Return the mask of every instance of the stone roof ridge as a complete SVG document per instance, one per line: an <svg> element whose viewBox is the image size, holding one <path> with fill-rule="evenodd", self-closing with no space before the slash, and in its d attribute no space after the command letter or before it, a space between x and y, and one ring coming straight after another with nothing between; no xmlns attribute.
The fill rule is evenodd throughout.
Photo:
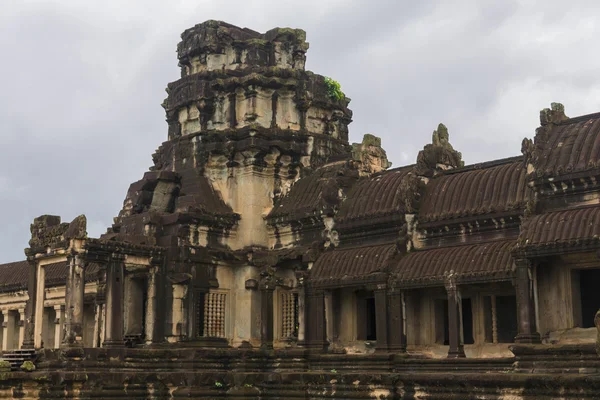
<svg viewBox="0 0 600 400"><path fill-rule="evenodd" d="M569 118L568 116L567 119L566 119L555 123L558 125L566 125L588 120L591 119L600 119L600 112L594 112L596 113L592 113L578 116Z"/></svg>
<svg viewBox="0 0 600 400"><path fill-rule="evenodd" d="M523 162L525 156L521 155L519 156L515 156L477 163L470 164L465 166L454 169L444 171L439 175L448 175L476 170L491 168L498 166L503 165L520 162Z"/></svg>

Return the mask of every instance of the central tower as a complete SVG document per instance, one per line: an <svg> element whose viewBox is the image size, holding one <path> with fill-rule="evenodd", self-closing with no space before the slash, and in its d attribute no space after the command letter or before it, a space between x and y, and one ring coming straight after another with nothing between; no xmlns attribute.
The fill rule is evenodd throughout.
<svg viewBox="0 0 600 400"><path fill-rule="evenodd" d="M182 78L168 85L168 96L164 103L169 127L169 141L162 145L155 157L155 170L169 170L186 176L199 175L206 177L225 203L240 216L239 222L223 243L234 250L250 246L269 247L268 233L264 218L272 208L274 197L285 193L293 182L309 170L335 158L348 158L348 126L352 115L347 106L349 98L336 98L324 77L305 71L306 52L308 48L304 31L298 29L276 28L264 34L216 21L207 21L185 31L177 48Z"/></svg>
<svg viewBox="0 0 600 400"><path fill-rule="evenodd" d="M277 246L277 230L265 220L278 198L286 194L294 182L326 163L351 159L352 149L348 142L348 127L352 114L347 107L349 102L333 81L304 70L308 44L305 40L305 32L299 29L275 28L263 34L217 21L207 21L183 32L177 48L181 78L167 86L168 95L163 104L168 122L168 140L162 144L153 156L154 165L141 180L131 185L121 210L112 227L102 238L136 245L157 246L167 249L165 270L167 339L173 341L210 337L227 339L230 344L259 344L261 292L257 291L257 282L264 282L265 265L259 265L256 254L264 254ZM288 278L296 282L291 269Z"/></svg>

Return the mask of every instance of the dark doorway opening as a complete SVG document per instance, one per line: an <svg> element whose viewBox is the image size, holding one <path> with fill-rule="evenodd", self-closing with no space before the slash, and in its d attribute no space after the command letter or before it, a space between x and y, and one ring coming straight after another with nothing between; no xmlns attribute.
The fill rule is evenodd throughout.
<svg viewBox="0 0 600 400"><path fill-rule="evenodd" d="M435 308L435 321L436 343L445 345L449 345L449 330L448 307L448 301L446 300L437 299L434 304Z"/></svg>
<svg viewBox="0 0 600 400"><path fill-rule="evenodd" d="M592 269L588 270L580 270L580 286L581 300L582 322L582 328L589 328L594 327L594 318L596 313L600 308L600 290L598 290L598 283L600 283L600 269Z"/></svg>
<svg viewBox="0 0 600 400"><path fill-rule="evenodd" d="M516 312L517 308L515 296L496 296L496 307L497 311L496 315L497 321L497 333L498 343L512 343L518 332L517 323L517 316Z"/></svg>
<svg viewBox="0 0 600 400"><path fill-rule="evenodd" d="M464 344L474 344L473 327L473 319L472 306L471 299L467 298L463 298L461 302L462 306L462 320L463 334Z"/></svg>
<svg viewBox="0 0 600 400"><path fill-rule="evenodd" d="M366 320L367 324L366 339L369 340L377 340L376 331L376 314L375 299L372 297L366 299Z"/></svg>

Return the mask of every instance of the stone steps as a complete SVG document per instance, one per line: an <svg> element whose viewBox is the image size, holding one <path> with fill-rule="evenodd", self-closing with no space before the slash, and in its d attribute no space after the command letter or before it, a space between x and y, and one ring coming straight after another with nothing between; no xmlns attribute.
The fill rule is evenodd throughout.
<svg viewBox="0 0 600 400"><path fill-rule="evenodd" d="M36 357L36 353L34 349L19 349L8 352L3 352L1 359L7 361L11 364L11 370L19 370L24 361L33 361Z"/></svg>

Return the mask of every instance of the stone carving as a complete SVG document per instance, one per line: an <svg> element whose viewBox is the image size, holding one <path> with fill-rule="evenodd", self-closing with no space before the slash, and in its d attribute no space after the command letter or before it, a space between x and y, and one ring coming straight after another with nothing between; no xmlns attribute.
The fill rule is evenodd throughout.
<svg viewBox="0 0 600 400"><path fill-rule="evenodd" d="M435 173L441 170L446 170L464 166L461 153L455 150L449 142L449 136L448 131L445 125L440 123L437 129L433 132L432 139L432 143L425 145L424 149L418 153L417 164L415 169L418 175L429 177L435 175Z"/></svg>
<svg viewBox="0 0 600 400"><path fill-rule="evenodd" d="M361 163L359 170L364 174L371 174L376 173L391 167L392 163L388 161L387 155L385 151L382 147L380 138L371 134L365 134L363 137L362 143L352 143L352 155L353 159Z"/></svg>
<svg viewBox="0 0 600 400"><path fill-rule="evenodd" d="M61 223L61 218L58 216L44 215L34 219L34 222L30 225L31 237L29 244L30 248L29 250L34 253L39 252L43 252L48 248L53 248L64 247L66 243L66 239L65 235L70 226L70 223Z"/></svg>
<svg viewBox="0 0 600 400"><path fill-rule="evenodd" d="M559 103L551 103L551 108L545 108L540 111L540 123L543 127L549 124L555 124L565 120L569 119L565 114L564 104Z"/></svg>

